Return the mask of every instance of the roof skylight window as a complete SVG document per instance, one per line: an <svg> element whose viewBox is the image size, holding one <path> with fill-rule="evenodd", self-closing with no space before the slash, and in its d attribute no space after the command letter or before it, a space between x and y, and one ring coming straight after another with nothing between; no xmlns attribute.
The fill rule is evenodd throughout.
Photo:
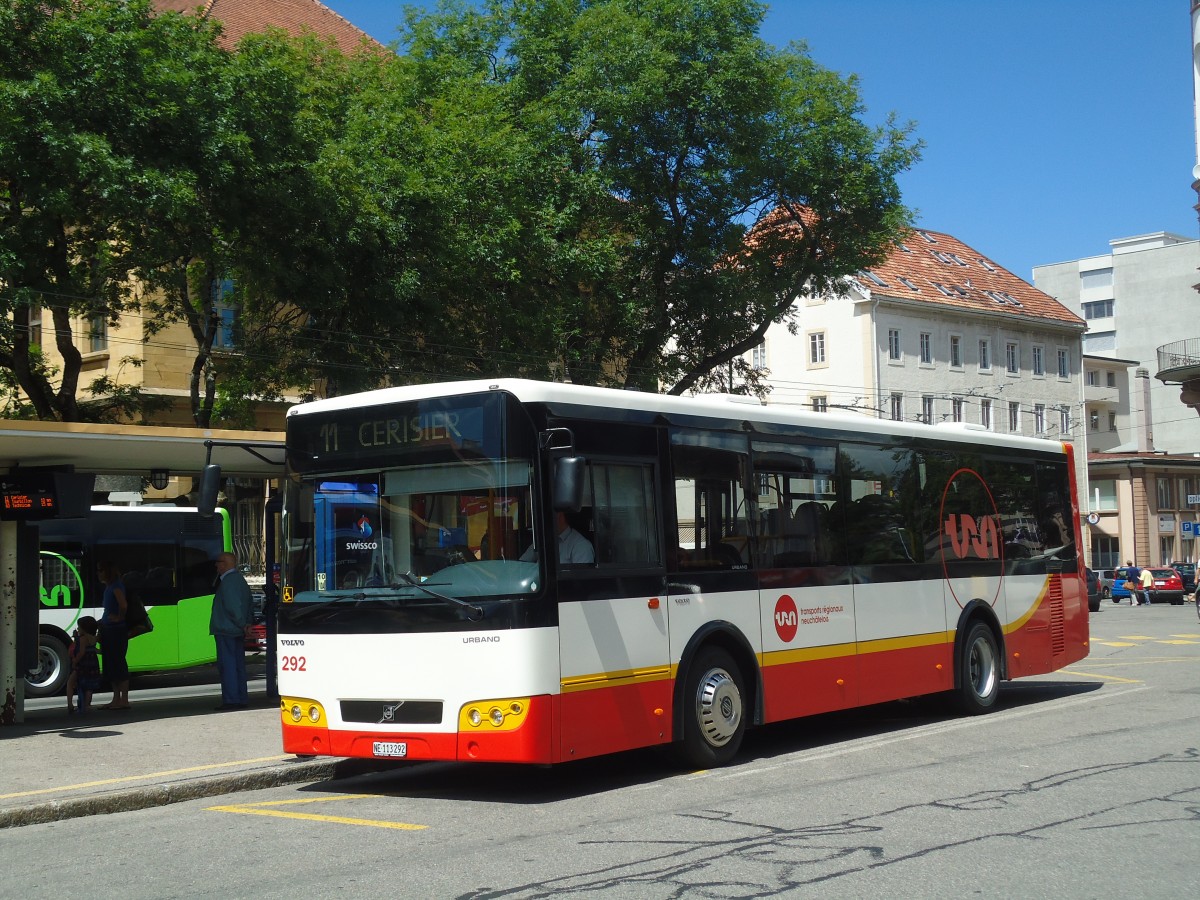
<svg viewBox="0 0 1200 900"><path fill-rule="evenodd" d="M998 270L987 260L979 257L978 261L980 265L984 267L987 271L991 272L995 272Z"/></svg>
<svg viewBox="0 0 1200 900"><path fill-rule="evenodd" d="M925 241L932 244L936 244L937 242L930 234L923 230L917 230L917 234L921 236Z"/></svg>
<svg viewBox="0 0 1200 900"><path fill-rule="evenodd" d="M900 276L899 281L911 290L919 292L920 288L913 282L906 277Z"/></svg>
<svg viewBox="0 0 1200 900"><path fill-rule="evenodd" d="M889 286L886 282L873 273L868 270L861 270L859 274L872 282L878 286L885 287Z"/></svg>
<svg viewBox="0 0 1200 900"><path fill-rule="evenodd" d="M953 292L947 287L941 283L933 282L936 289L943 294L948 297L954 296Z"/></svg>

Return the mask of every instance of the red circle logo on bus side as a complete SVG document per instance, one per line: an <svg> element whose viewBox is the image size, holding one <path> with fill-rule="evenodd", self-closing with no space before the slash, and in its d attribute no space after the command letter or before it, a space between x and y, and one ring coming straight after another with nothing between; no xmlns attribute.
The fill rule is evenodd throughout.
<svg viewBox="0 0 1200 900"><path fill-rule="evenodd" d="M941 545L943 576L953 599L961 609L966 605L955 589L955 580L959 581L960 588L969 585L984 600L989 590L992 594L989 605L995 607L1004 579L1004 545L1000 514L990 487L980 474L972 469L964 467L957 470L950 476L943 491L939 518L942 522ZM953 512L947 511L947 500L956 479L976 479L982 490L983 508ZM950 561L964 559L991 563L992 573L957 579L952 577L946 566Z"/></svg>
<svg viewBox="0 0 1200 900"><path fill-rule="evenodd" d="M798 612L795 602L789 595L784 594L780 596L775 606L774 621L776 631L781 641L788 644L795 638L798 627Z"/></svg>

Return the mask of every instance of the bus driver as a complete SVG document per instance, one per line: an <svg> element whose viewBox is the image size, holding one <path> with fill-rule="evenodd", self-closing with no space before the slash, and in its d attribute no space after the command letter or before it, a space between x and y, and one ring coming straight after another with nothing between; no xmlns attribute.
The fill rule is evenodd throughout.
<svg viewBox="0 0 1200 900"><path fill-rule="evenodd" d="M592 564L595 560L594 549L589 541L569 524L565 512L558 511L555 518L559 562L566 564ZM531 545L520 557L521 561L537 561L537 548Z"/></svg>

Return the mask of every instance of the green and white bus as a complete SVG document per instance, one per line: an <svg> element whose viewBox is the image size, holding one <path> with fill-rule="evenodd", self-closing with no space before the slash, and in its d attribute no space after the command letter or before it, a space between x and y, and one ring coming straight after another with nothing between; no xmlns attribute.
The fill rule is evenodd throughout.
<svg viewBox="0 0 1200 900"><path fill-rule="evenodd" d="M142 600L154 625L153 631L130 640L127 659L132 672L167 670L211 663L215 660L215 643L208 631L216 573L212 562L220 552L233 550L228 512L219 509L213 517L201 516L196 509L170 506L94 506L89 518L50 520L39 523L39 581L40 601L38 666L26 675L26 696L35 697L61 693L69 673L68 652L72 634L81 615L102 616L103 586L95 573L98 561L110 560L119 568L129 597Z"/></svg>

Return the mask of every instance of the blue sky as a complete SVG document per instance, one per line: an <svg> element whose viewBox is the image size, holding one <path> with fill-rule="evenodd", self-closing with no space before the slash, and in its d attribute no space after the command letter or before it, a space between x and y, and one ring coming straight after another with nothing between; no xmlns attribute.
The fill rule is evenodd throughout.
<svg viewBox="0 0 1200 900"><path fill-rule="evenodd" d="M904 200L925 228L948 232L1030 282L1034 266L1108 253L1110 239L1166 230L1192 238L1200 237L1191 182L1195 150L1188 0L779 0L771 3L761 36L776 47L804 40L817 63L841 73L858 75L870 123L880 122L889 111L916 123L916 133L926 144L922 161L900 179ZM394 41L403 3L396 0L321 0L356 25L385 43Z"/></svg>

